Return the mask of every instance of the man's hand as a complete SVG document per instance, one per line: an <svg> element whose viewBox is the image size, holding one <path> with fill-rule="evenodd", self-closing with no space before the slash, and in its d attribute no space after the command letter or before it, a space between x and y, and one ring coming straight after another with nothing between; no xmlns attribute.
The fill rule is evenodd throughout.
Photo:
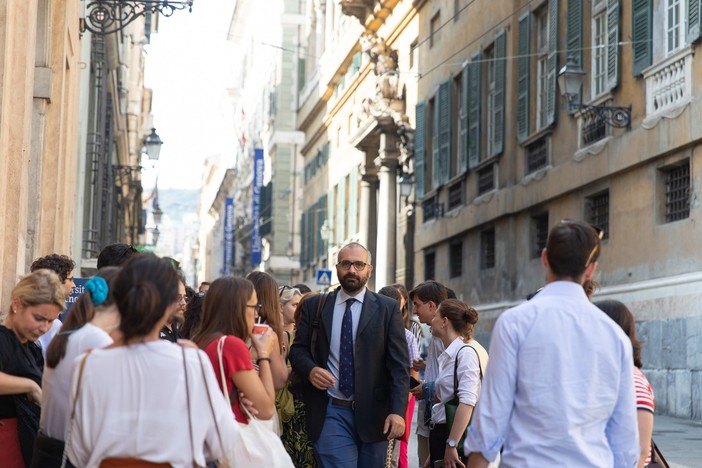
<svg viewBox="0 0 702 468"><path fill-rule="evenodd" d="M405 430L405 421L403 417L399 415L395 414L389 414L386 419L384 426L383 433L387 434L387 439L390 440L400 438L404 434Z"/></svg>
<svg viewBox="0 0 702 468"><path fill-rule="evenodd" d="M310 372L309 376L309 380L312 385L318 389L322 390L326 390L331 387L335 384L335 380L332 374L327 370L320 367L314 367Z"/></svg>
<svg viewBox="0 0 702 468"><path fill-rule="evenodd" d="M412 393L415 397L415 398L419 400L423 399L423 383L420 383L419 385L415 387L410 389L410 393Z"/></svg>
<svg viewBox="0 0 702 468"><path fill-rule="evenodd" d="M424 360L420 357L419 357L413 360L413 366L412 368L417 371L423 370L426 368L426 364Z"/></svg>

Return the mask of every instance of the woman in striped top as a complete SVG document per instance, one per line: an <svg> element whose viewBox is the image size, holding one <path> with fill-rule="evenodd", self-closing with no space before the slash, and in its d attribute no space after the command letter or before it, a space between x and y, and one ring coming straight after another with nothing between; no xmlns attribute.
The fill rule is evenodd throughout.
<svg viewBox="0 0 702 468"><path fill-rule="evenodd" d="M642 365L641 358L641 345L636 337L634 316L623 303L613 300L606 300L594 303L619 325L630 339L633 347L634 371L634 380L636 396L637 414L641 452L637 467L642 468L648 465L651 460L651 446L654 418L655 399L651 385L640 369Z"/></svg>

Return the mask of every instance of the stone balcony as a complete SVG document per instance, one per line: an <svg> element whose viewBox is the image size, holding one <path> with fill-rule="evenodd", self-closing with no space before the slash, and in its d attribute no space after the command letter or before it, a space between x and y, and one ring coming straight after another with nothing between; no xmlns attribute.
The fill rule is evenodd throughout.
<svg viewBox="0 0 702 468"><path fill-rule="evenodd" d="M646 116L642 125L647 128L654 127L661 118L674 118L680 115L686 106L690 103L692 95L692 68L693 50L691 46L687 46L676 53L654 65L644 72L644 77L646 85Z"/></svg>

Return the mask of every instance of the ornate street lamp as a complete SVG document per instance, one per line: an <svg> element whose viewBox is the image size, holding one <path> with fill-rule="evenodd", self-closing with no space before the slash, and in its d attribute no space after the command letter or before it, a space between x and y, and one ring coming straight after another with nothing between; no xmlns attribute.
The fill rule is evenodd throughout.
<svg viewBox="0 0 702 468"><path fill-rule="evenodd" d="M160 234L160 232L158 228L158 226L157 226L153 228L152 233L152 245L155 246L157 245Z"/></svg>
<svg viewBox="0 0 702 468"><path fill-rule="evenodd" d="M158 13L165 17L171 17L175 11L188 8L191 13L193 0L88 0L85 22L85 29L95 34L102 35L110 34L121 30L140 16L144 16L149 12L153 14Z"/></svg>
<svg viewBox="0 0 702 468"><path fill-rule="evenodd" d="M631 126L631 106L625 107L598 105L589 105L579 102L575 102L577 97L580 93L585 75L585 73L575 60L574 56L569 56L566 65L558 72L558 83L562 96L567 99L569 112L573 110L580 110L584 113L588 113L597 117L597 119L614 128L625 128L629 129Z"/></svg>
<svg viewBox="0 0 702 468"><path fill-rule="evenodd" d="M146 137L144 141L145 151L148 156L149 160L158 160L160 155L161 146L164 144L160 137L156 132L155 128L152 128L150 134Z"/></svg>
<svg viewBox="0 0 702 468"><path fill-rule="evenodd" d="M163 211L161 210L159 205L157 205L153 208L152 212L153 220L154 220L154 224L159 225L161 224L162 214L163 216Z"/></svg>

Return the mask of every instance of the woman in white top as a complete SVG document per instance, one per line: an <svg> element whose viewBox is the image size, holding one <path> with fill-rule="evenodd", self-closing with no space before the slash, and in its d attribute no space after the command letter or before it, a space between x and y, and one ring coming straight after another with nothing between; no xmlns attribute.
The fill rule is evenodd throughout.
<svg viewBox="0 0 702 468"><path fill-rule="evenodd" d="M464 433L470 421L473 410L479 398L481 387L482 370L487 363L487 352L473 337L473 328L478 319L477 311L459 300L448 299L441 302L431 323L432 334L443 342L445 349L438 358L439 370L435 385L435 403L432 408L432 419L433 427L430 433L430 456L424 466L433 468L435 460L443 460L445 468L464 467L466 460L463 454L457 451L464 438ZM447 426L445 404L453 399L456 394L459 401L452 427Z"/></svg>
<svg viewBox="0 0 702 468"><path fill-rule="evenodd" d="M69 459L74 466L85 468L104 466L142 466L144 462L176 468L206 465L206 460L215 460L231 456L236 428L223 396L220 392L211 366L201 351L183 347L158 338L160 331L178 307L178 275L169 262L150 254L138 254L128 260L111 283L112 293L120 315L120 337L109 347L92 351L76 359L70 390L70 408L73 413L66 440Z"/></svg>
<svg viewBox="0 0 702 468"><path fill-rule="evenodd" d="M84 292L69 311L61 330L50 343L46 353L46 360L42 383L42 409L40 421L40 431L34 444L33 466L45 468L61 467L64 442L69 419L69 388L73 363L76 357L91 349L101 348L112 343L113 339L109 333L115 331L119 323L119 315L109 292L108 284L118 271L117 267L107 267L100 270L97 275L86 282Z"/></svg>

